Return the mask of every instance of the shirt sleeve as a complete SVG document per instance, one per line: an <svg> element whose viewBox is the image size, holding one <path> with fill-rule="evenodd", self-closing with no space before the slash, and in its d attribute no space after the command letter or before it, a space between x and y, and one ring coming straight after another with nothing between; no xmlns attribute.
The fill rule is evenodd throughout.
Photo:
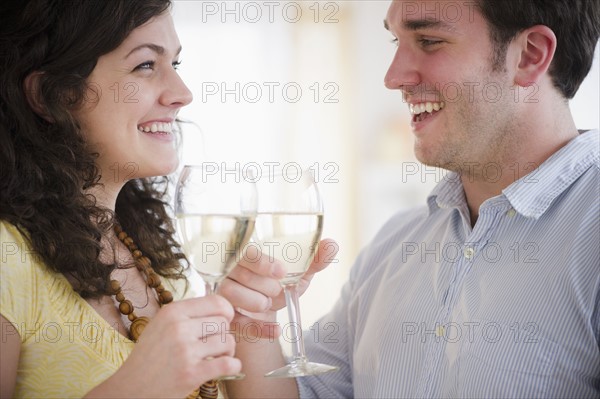
<svg viewBox="0 0 600 399"><path fill-rule="evenodd" d="M15 227L4 222L0 222L0 246L1 250L0 259L0 314L9 321L19 330L19 326L26 326L33 325L31 318L32 311L31 306L31 297L34 293L32 287L34 283L32 272L32 259L33 253L21 235ZM8 331L2 325L2 331Z"/></svg>
<svg viewBox="0 0 600 399"><path fill-rule="evenodd" d="M425 206L419 212L411 211L400 211L385 224L371 242L359 255L350 272L349 278L342 290L340 297L332 310L313 325L309 330L304 332L305 349L309 361L338 366L338 370L315 376L298 378L297 382L301 398L348 398L355 397L354 362L360 360L355 359L355 348L358 344L357 337L364 325L365 312L369 312L370 298L365 297L364 288L371 281L379 281L382 277L381 272L385 270L385 262L380 261L396 248L399 221L406 222L408 217L421 218L429 212Z"/></svg>
<svg viewBox="0 0 600 399"><path fill-rule="evenodd" d="M354 397L352 360L354 347L355 327L357 317L356 313L357 309L353 306L355 293L361 279L360 273L364 272L366 255L364 251L359 257L351 270L349 278L342 290L340 297L331 311L320 319L303 334L308 361L337 366L338 370L314 376L298 378L297 381L301 398L347 398Z"/></svg>
<svg viewBox="0 0 600 399"><path fill-rule="evenodd" d="M337 366L338 370L314 376L299 378L297 380L301 398L348 398L353 397L352 368L350 359L352 347L347 308L349 297L352 291L352 284L349 280L345 285L340 298L330 313L321 318L304 333L305 349L309 361Z"/></svg>

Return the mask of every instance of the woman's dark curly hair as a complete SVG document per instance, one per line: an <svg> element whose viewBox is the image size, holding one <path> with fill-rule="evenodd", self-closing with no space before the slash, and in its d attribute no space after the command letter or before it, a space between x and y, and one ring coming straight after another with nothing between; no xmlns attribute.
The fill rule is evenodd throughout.
<svg viewBox="0 0 600 399"><path fill-rule="evenodd" d="M82 297L97 297L110 293L110 274L118 265L100 261L101 239L114 227L115 219L134 240L140 249L151 261L156 272L165 277L181 278L186 261L174 236L174 227L167 211L166 193L168 177L131 180L126 183L117 199L115 212L98 206L94 197L84 192L100 184L100 173L95 163L98 156L87 147L77 123L69 112L82 104L88 87L86 79L95 67L99 57L117 48L132 30L169 9L171 0L21 0L7 3L3 0L0 31L0 219L17 226L27 239L35 252L51 269L67 276ZM35 93L25 93L25 78L33 72L38 79ZM36 96L44 111L33 112L27 94Z"/></svg>

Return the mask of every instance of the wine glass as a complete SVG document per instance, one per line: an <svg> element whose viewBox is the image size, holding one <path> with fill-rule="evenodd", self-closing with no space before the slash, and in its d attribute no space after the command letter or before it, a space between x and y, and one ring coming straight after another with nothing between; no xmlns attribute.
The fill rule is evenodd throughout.
<svg viewBox="0 0 600 399"><path fill-rule="evenodd" d="M185 165L176 186L175 199L175 213L177 218L178 232L181 239L183 248L192 266L201 276L205 282L206 296L215 294L219 285L237 264L244 248L252 236L257 208L257 198L256 189L252 180L213 163L209 163L202 165ZM226 376L219 379L234 379L243 378L243 374L235 376Z"/></svg>
<svg viewBox="0 0 600 399"><path fill-rule="evenodd" d="M313 173L309 170L294 169L291 173L271 173L260 178L257 182L257 188L259 203L255 224L254 239L259 245L264 256L268 255L270 259L279 261L285 269L286 273L280 281L284 291L290 324L293 356L288 365L265 374L266 377L289 378L319 374L338 369L333 366L309 362L305 354L297 289L298 283L314 259L323 227L323 206Z"/></svg>

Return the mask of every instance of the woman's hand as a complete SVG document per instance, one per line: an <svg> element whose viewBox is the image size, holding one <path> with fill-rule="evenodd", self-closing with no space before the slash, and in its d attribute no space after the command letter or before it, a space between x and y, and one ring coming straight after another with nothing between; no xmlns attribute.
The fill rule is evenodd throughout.
<svg viewBox="0 0 600 399"><path fill-rule="evenodd" d="M226 375L238 374L241 369L241 362L233 357L235 350L235 338L229 331L234 312L230 302L217 295L174 302L162 308L147 326L129 357L114 375L90 392L86 397L184 397L205 382Z"/></svg>
<svg viewBox="0 0 600 399"><path fill-rule="evenodd" d="M284 268L278 261L271 258L265 253L260 254L256 247L250 245L243 258L220 287L219 293L229 300L237 311L232 322L232 329L249 339L264 338L272 339L280 336L280 330L275 321L276 311L285 306L285 299L279 279L285 276ZM298 288L299 295L304 293L315 274L328 266L334 259L338 251L338 246L336 242L326 238L320 242L313 262L300 281Z"/></svg>

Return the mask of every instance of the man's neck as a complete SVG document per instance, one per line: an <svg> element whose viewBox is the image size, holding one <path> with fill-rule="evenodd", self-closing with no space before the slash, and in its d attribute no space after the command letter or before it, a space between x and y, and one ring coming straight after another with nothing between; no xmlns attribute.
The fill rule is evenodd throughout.
<svg viewBox="0 0 600 399"><path fill-rule="evenodd" d="M537 124L538 129L534 130L535 123L528 123L522 135L522 141L510 151L501 157L502 161L494 165L494 173L490 179L490 172L483 169L460 174L471 219L471 224L473 228L478 218L480 206L487 200L501 194L503 190L516 181L532 172L536 169L552 155L566 145L579 134L568 108L565 106L565 112L541 123Z"/></svg>

